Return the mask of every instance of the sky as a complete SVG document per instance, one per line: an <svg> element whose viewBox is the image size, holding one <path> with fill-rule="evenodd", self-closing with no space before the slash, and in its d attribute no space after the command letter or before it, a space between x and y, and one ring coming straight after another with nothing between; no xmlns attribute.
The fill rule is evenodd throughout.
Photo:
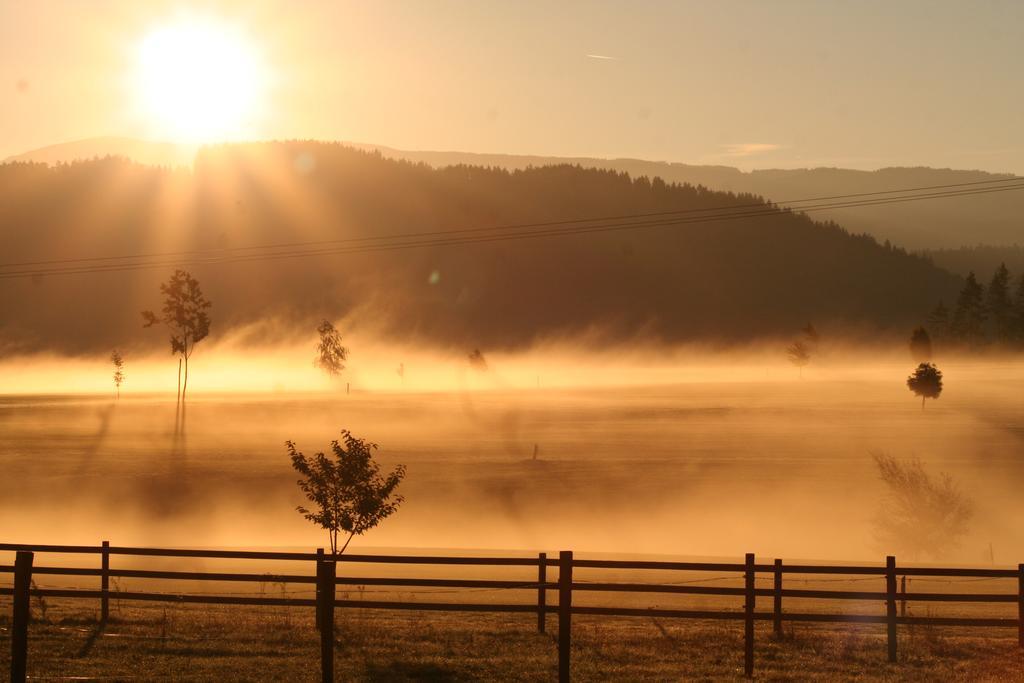
<svg viewBox="0 0 1024 683"><path fill-rule="evenodd" d="M311 138L375 143L405 149L638 158L754 168L932 166L1024 173L1024 87L1024 1L847 2L816 0L661 2L509 2L432 0L428 2L230 1L195 3L154 0L0 0L0 158L51 144L99 136L177 140ZM198 59L173 46L160 55L162 70L141 68L148 38L179 26L205 26L240 48L248 67L237 77L229 72L185 112L168 105L167 71ZM208 130L181 130L181 122L208 116L207 105L219 97L232 110ZM200 51L198 61L204 76L217 66Z"/></svg>

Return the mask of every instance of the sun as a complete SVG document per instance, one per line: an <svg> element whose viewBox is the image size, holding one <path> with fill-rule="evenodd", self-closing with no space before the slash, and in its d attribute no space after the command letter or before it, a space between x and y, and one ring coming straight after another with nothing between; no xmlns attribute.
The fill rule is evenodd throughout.
<svg viewBox="0 0 1024 683"><path fill-rule="evenodd" d="M137 91L146 115L160 134L182 142L200 143L241 138L247 134L260 107L264 86L264 71L253 45L239 29L209 21L190 21L160 27L147 34L138 47Z"/></svg>

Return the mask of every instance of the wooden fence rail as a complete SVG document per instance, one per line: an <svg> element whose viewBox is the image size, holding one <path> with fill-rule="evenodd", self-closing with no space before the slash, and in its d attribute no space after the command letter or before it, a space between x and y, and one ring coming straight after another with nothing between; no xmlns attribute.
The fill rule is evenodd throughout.
<svg viewBox="0 0 1024 683"><path fill-rule="evenodd" d="M783 622L886 624L888 660L897 661L897 625L961 626L1018 628L1019 647L1024 648L1024 563L1013 569L897 567L895 557L887 557L884 566L855 566L788 564L777 558L770 564L757 564L754 554L747 554L742 563L644 561L575 559L571 551L561 551L556 559L542 553L534 557L407 556L397 555L325 555L322 549L312 553L120 547L104 542L98 546L0 544L0 552L16 552L14 565L0 565L0 574L14 574L13 587L0 587L0 595L13 595L11 681L24 682L27 670L27 646L30 596L100 600L101 625L109 619L110 578L132 579L312 584L315 598L251 597L232 595L198 595L119 590L112 594L119 600L262 606L315 607L321 647L321 671L324 682L334 679L334 612L336 608L513 613L536 613L538 632L545 633L548 614L558 614L558 680L570 681L573 615L579 615L744 621L744 670L748 677L754 674L755 622L771 620L774 632L781 633ZM337 598L336 586L428 587L536 591L535 603L404 602L399 600L354 600ZM338 564L375 563L409 565L535 567L537 580L511 580L338 576ZM245 573L124 569L111 567L111 556L123 556L311 562L314 570L311 574ZM639 593L742 597L744 602L732 610L606 607L573 605L573 593ZM726 573L743 582L743 587L706 586L616 581L585 581L574 578L574 569L601 570L647 570ZM953 577L987 579L1017 579L1016 593L971 593L907 592L906 577ZM907 602L1018 603L1017 618L906 616ZM788 576L838 575L884 579L885 591L786 589L783 577ZM794 612L783 610L784 598L801 599L876 601L884 605L884 614ZM99 589L32 588L32 576L99 577ZM37 554L98 554L100 567L33 566ZM757 597L771 598L771 611L757 611ZM759 573L772 583L772 588L756 588ZM558 591L557 605L548 605L547 591ZM548 581L548 568L557 568L557 581Z"/></svg>

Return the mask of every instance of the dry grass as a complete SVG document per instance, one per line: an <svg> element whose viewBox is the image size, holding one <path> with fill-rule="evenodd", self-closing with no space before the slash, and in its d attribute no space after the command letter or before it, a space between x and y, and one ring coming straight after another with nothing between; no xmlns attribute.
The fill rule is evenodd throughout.
<svg viewBox="0 0 1024 683"><path fill-rule="evenodd" d="M112 620L100 629L94 607L71 601L51 601L42 620L38 604L33 605L37 620L30 631L30 677L99 677L116 680L141 679L245 681L256 680L317 680L319 676L318 643L310 609L282 608L169 606L125 603L112 606ZM536 634L532 615L422 613L340 610L337 619L336 669L338 681L386 681L553 680L556 676L555 619L549 618L549 635ZM758 680L1024 681L1024 655L1012 631L985 631L983 637L960 629L905 628L900 639L900 664L888 665L884 639L880 627L795 626L780 639L759 626L755 668ZM707 623L646 619L579 617L574 622L573 668L575 680L616 681L742 680L742 629L738 623ZM10 599L2 600L0 666L9 667Z"/></svg>

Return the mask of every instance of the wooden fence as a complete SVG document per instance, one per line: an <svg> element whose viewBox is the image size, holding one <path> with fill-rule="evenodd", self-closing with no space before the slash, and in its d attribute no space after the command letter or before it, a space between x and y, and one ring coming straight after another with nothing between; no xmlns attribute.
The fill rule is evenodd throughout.
<svg viewBox="0 0 1024 683"><path fill-rule="evenodd" d="M542 553L534 557L347 555L335 558L319 550L315 553L231 551L116 547L105 541L99 546L0 544L0 551L16 552L15 565L0 565L0 573L14 573L13 587L0 588L0 595L13 595L11 681L25 681L30 596L93 599L100 601L101 623L109 617L110 578L314 584L316 598L260 597L117 591L112 594L119 600L315 608L321 643L321 670L324 681L333 681L334 608L536 613L538 631L545 632L548 613L558 614L558 679L564 683L570 680L573 615L592 615L740 621L744 622L744 670L749 678L754 672L754 622L771 621L776 633L781 633L783 622L849 622L887 625L888 661L897 662L897 625L915 625L1017 628L1020 647L1024 648L1024 563L1013 569L896 567L895 557L888 557L884 566L850 566L785 564L776 558L772 564L757 564L754 554L747 554L743 563L644 561L575 559L571 551L562 551L556 560ZM337 585L536 590L536 602L513 604L378 601L337 599ZM125 556L315 562L313 574L236 573L119 569L111 567L110 557ZM337 576L337 564L376 563L404 565L461 565L535 568L537 577L519 581L504 580ZM743 598L736 609L700 610L583 606L572 606L574 592L678 594ZM574 581L573 570L650 570L727 573L743 580L743 588L671 583L649 583ZM906 592L906 577L944 577L1017 579L1017 594ZM906 616L906 602L1017 603L1018 618ZM885 579L886 591L814 590L784 588L784 576L841 575ZM784 598L803 599L877 601L885 606L884 614L821 613L784 611ZM34 575L99 577L99 590L32 588ZM35 554L99 554L99 567L33 566ZM773 587L760 589L754 584L758 574L768 574ZM758 598L771 598L772 611L756 611ZM548 605L547 591L558 591L557 603ZM557 581L549 581L548 568L557 568Z"/></svg>

